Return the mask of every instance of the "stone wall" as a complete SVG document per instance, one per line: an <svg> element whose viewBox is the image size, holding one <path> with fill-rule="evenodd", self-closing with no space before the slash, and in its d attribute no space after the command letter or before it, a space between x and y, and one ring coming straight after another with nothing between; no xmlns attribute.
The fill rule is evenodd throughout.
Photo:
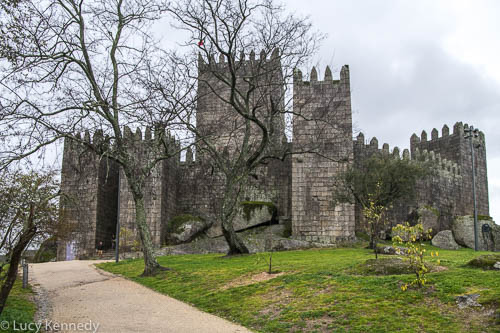
<svg viewBox="0 0 500 333"><path fill-rule="evenodd" d="M79 142L65 139L61 177L61 192L60 221L62 236L58 241L58 250L57 256L58 260L64 260L68 257L84 258L94 255L98 242L102 240L105 246L111 247L111 231L116 224L117 204L117 192L118 170L116 164L105 158L101 158L85 146L85 142L91 143L90 135L87 131L82 139L79 135L75 136ZM96 132L92 142L103 139L100 133ZM68 249L73 254L67 253Z"/></svg>
<svg viewBox="0 0 500 333"><path fill-rule="evenodd" d="M464 133L462 123L455 123L453 134L449 134L449 127L444 124L441 138L435 128L431 133L431 140L427 139L427 134L424 130L420 138L414 133L410 140L411 153L405 148L402 157L417 162L425 162L434 169L431 175L417 181L414 199L395 203L393 208L388 213L388 230L396 224L406 221L416 222L420 216L424 222L425 226L433 229L434 234L442 230L448 230L456 216L472 214L472 190L470 148L469 143L464 138ZM478 202L478 214L489 216L486 168L486 159L484 145L484 135L481 133L475 144L482 144L476 151L476 186ZM355 165L361 165L363 161L374 154L393 154L396 158L400 158L400 151L397 146L390 153L389 145L385 143L379 150L377 138L372 138L369 144L365 143L364 135L360 133L354 143ZM357 204L356 211L357 231L364 231L364 225L361 207ZM423 215L429 216L425 219Z"/></svg>
<svg viewBox="0 0 500 333"><path fill-rule="evenodd" d="M220 227L216 222L219 206L224 188L224 182L223 175L217 173L207 160L193 160L191 154L187 154L186 161L180 163L178 173L177 205L176 214L189 214L201 217L214 224L207 234L214 236L220 235ZM281 222L290 217L290 167L291 163L289 157L283 161L277 160L270 160L268 164L257 169L254 176L250 178L248 187L241 197L241 201L258 201L273 202L278 209L278 213Z"/></svg>
<svg viewBox="0 0 500 333"><path fill-rule="evenodd" d="M464 129L468 129L469 125L458 122L453 126L453 133L449 134L449 127L444 124L440 138L437 129L432 129L430 141L424 130L419 138L415 133L410 139L412 155L418 147L421 153L425 150L429 152L434 152L435 155L439 154L441 157L457 164L458 168L456 172L462 176L462 183L461 190L453 200L456 204L456 215L470 215L473 211L472 178L472 164L470 146L470 139L464 139ZM487 176L486 154L484 133L480 132L478 138L474 139L473 143L475 148L476 188L478 214L485 215L489 215L488 183Z"/></svg>
<svg viewBox="0 0 500 333"><path fill-rule="evenodd" d="M294 79L294 113L301 114L293 119L293 143L295 152L304 151L312 152L292 156L292 233L295 238L305 240L332 243L354 239L355 224L354 205L348 204L335 204L333 198L333 177L351 164L353 160L352 125L349 73L349 66L343 66L340 75L340 80L333 80L330 68L325 69L325 81L318 81L316 69L312 70L309 82L302 81L302 74L298 71Z"/></svg>
<svg viewBox="0 0 500 333"><path fill-rule="evenodd" d="M161 245L162 229L162 221L168 217L164 216L170 211L166 200L170 198L166 187L169 182L164 182L164 175L168 166L168 162L160 161L152 169L149 175L146 177L144 187L144 200L147 222L151 233L151 237L154 245L158 247ZM135 203L124 172L120 169L119 217L120 227L129 229L133 231L137 238L138 233L136 224ZM127 148L135 159L140 162L137 164L142 167L153 159L151 149L155 146L151 143L152 137L149 129L146 130L146 134L144 138L139 128L134 135L128 127L124 128L124 140L127 144Z"/></svg>

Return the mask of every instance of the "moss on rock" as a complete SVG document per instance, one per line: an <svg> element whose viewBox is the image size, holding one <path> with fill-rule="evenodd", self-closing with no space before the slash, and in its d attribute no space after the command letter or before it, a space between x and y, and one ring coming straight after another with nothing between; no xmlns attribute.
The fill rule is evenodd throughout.
<svg viewBox="0 0 500 333"><path fill-rule="evenodd" d="M360 275L393 275L410 274L414 274L414 272L410 266L409 262L404 260L399 257L393 257L389 258L369 259L364 262L356 266L352 269L352 273ZM430 272L433 268L431 264L426 263L426 266Z"/></svg>
<svg viewBox="0 0 500 333"><path fill-rule="evenodd" d="M430 205L425 205L424 208L431 212L438 218L439 218L441 214L440 213L439 209L436 208Z"/></svg>
<svg viewBox="0 0 500 333"><path fill-rule="evenodd" d="M476 258L469 261L467 265L470 266L485 269L494 269L494 267L495 263L500 262L500 254L491 254L487 255L482 255Z"/></svg>
<svg viewBox="0 0 500 333"><path fill-rule="evenodd" d="M253 213L255 209L260 209L263 207L267 207L269 214L274 217L276 213L277 210L275 205L271 202L259 201L242 201L241 204L243 208L244 217L248 222L251 218Z"/></svg>
<svg viewBox="0 0 500 333"><path fill-rule="evenodd" d="M167 225L167 231L170 233L178 233L182 231L181 228L185 223L192 221L198 221L202 223L203 219L197 216L192 215L188 214L183 214L181 215L176 216L169 221Z"/></svg>

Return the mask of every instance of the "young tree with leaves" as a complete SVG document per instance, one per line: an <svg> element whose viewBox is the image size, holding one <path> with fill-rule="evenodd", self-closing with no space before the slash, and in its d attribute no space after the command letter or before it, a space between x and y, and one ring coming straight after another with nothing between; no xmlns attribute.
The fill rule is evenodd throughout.
<svg viewBox="0 0 500 333"><path fill-rule="evenodd" d="M0 236L0 252L6 253L6 260L0 268L0 315L3 310L7 299L17 277L19 264L26 248L34 241L43 239L55 233L58 216L58 205L59 185L54 177L54 173L20 172L3 171L0 178ZM3 269L7 265L7 270L4 275Z"/></svg>

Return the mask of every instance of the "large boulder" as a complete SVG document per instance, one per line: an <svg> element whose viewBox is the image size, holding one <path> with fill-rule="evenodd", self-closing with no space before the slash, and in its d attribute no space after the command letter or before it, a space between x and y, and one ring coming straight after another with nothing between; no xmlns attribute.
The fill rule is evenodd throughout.
<svg viewBox="0 0 500 333"><path fill-rule="evenodd" d="M272 202L258 201L245 201L240 204L239 210L233 221L233 227L235 231L242 231L252 227L258 226L277 218L276 217L277 208ZM213 238L218 237L223 235L221 226L219 224L215 224L207 231L207 235Z"/></svg>
<svg viewBox="0 0 500 333"><path fill-rule="evenodd" d="M433 237L431 242L433 246L435 246L443 249L452 250L457 250L461 248L461 247L455 240L453 236L453 234L451 230L443 230L438 233Z"/></svg>
<svg viewBox="0 0 500 333"><path fill-rule="evenodd" d="M234 222L233 221L235 230L242 230L254 226L259 225L265 222L271 221L276 212L276 207L272 202L256 201L245 201L240 204L242 208L239 214L235 217Z"/></svg>
<svg viewBox="0 0 500 333"><path fill-rule="evenodd" d="M483 216L478 217L478 225L477 229L478 237L478 250L500 251L500 226L496 224L491 218ZM455 241L460 245L474 249L474 217L468 215L455 218L452 224L452 230Z"/></svg>
<svg viewBox="0 0 500 333"><path fill-rule="evenodd" d="M500 269L499 265L500 261L500 254L491 254L487 255L482 255L476 258L475 258L468 262L468 265L474 267L481 268L486 270L491 269Z"/></svg>
<svg viewBox="0 0 500 333"><path fill-rule="evenodd" d="M177 216L170 220L167 225L167 243L172 245L176 244L180 244L190 242L204 233L208 229L209 225L205 221L198 217L186 214Z"/></svg>

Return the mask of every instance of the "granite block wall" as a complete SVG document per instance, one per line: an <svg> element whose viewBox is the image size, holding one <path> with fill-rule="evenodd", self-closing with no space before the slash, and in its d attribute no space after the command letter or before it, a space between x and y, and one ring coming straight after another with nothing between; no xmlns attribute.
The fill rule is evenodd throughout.
<svg viewBox="0 0 500 333"><path fill-rule="evenodd" d="M316 69L311 70L310 82L302 81L302 74L297 71L294 81L294 113L301 115L293 118L293 138L294 152L303 151L308 153L292 156L292 236L302 240L336 243L340 241L353 240L355 236L355 218L354 205L348 204L335 204L333 197L333 177L351 165L353 161L352 119L350 93L349 70L348 66L343 66L340 75L340 80L333 80L331 71L328 67L325 72L325 77L324 81L318 81Z"/></svg>
<svg viewBox="0 0 500 333"><path fill-rule="evenodd" d="M402 158L410 159L416 163L425 162L435 170L431 175L417 181L414 199L395 203L393 208L388 213L388 230L396 224L406 221L417 221L419 209L426 208L434 212L437 216L437 223L433 228L433 233L450 229L454 216L471 215L473 210L472 187L472 168L470 148L470 143L464 137L464 126L460 123L456 123L451 134L447 125L443 126L441 138L436 129L432 129L430 141L424 130L419 138L415 133L410 139L410 151L404 149ZM480 133L478 137L474 140L476 176L476 191L478 203L478 214L489 216L485 143L484 134ZM401 158L399 148L395 147L391 153L387 143L379 150L377 138L372 138L369 143L365 143L364 135L360 133L354 143L355 165L361 165L365 159L375 154L393 154L397 158ZM365 225L361 208L358 204L356 210L357 231L364 231Z"/></svg>
<svg viewBox="0 0 500 333"><path fill-rule="evenodd" d="M64 260L68 258L84 258L95 255L96 248L99 241L103 241L105 247L111 247L111 233L116 224L117 210L117 201L118 169L115 163L108 159L100 157L86 147L84 142L91 142L90 135L87 131L83 138L77 136L78 142L65 139L64 146L61 181L60 221L62 233L62 237L58 242L57 260ZM103 139L100 133L96 132L93 138L93 142Z"/></svg>
<svg viewBox="0 0 500 333"><path fill-rule="evenodd" d="M396 146L391 152L387 143L380 148L376 137L366 143L362 133L353 141L349 66L342 66L339 79L334 80L330 69L326 68L324 80L319 80L316 69L312 69L309 81L303 81L301 71L296 71L293 84L293 106L294 110L292 143L286 141L283 116L274 118L276 131L272 137L275 145L294 153L283 160L270 160L249 177L249 186L241 199L252 201L272 201L277 207L280 222L292 220L292 237L304 240L331 243L355 240L355 231L363 231L364 222L359 205L334 203L333 196L334 176L351 166L360 166L364 160L374 154L393 154L395 158L410 159L416 163L423 161L431 162L437 172L417 182L414 200L397 202L389 213L390 226L411 219L420 207L431 207L439 212L438 229L447 229L455 215L472 215L472 192L470 142L464 138L464 131L468 126L457 122L452 131L445 125L440 136L436 129L432 130L430 140L424 130L420 136L414 134L410 140L410 149L402 152ZM132 230L138 239L135 221L135 204L124 173L115 163L92 152L85 143L103 140L103 135L97 131L91 141L90 135L87 131L84 137L65 141L61 180L61 188L64 195L61 201L61 223L68 231L66 237L59 240L58 260L93 256L97 245L101 240L109 249L118 218L122 227ZM145 178L145 200L147 220L155 247L164 244L168 223L174 217L181 214L193 214L214 223L223 192L223 176L217 172L201 148L188 147L184 162L180 158L180 154L159 162ZM217 96L227 96L228 88L214 83L212 75L227 75L227 64L222 57L218 62L200 60L197 126L200 135L209 135L216 148L235 155L242 136L241 125L232 115L229 105ZM263 52L257 60L253 52L247 61L243 55L239 62L241 91L247 89L243 80L245 74L263 70L259 83L266 83L255 96L253 102L265 111L271 100L283 104L283 88L278 85L282 78L276 68L279 64L279 55L273 52L269 59ZM489 215L486 157L484 133L480 132L474 140L479 215ZM152 133L147 128L144 136L139 128L135 133L125 126L125 140L132 157L140 163L150 161L155 155ZM167 134L170 146L179 151L181 145ZM251 127L253 141L259 135L258 129ZM217 235L217 225L213 225L213 235Z"/></svg>

